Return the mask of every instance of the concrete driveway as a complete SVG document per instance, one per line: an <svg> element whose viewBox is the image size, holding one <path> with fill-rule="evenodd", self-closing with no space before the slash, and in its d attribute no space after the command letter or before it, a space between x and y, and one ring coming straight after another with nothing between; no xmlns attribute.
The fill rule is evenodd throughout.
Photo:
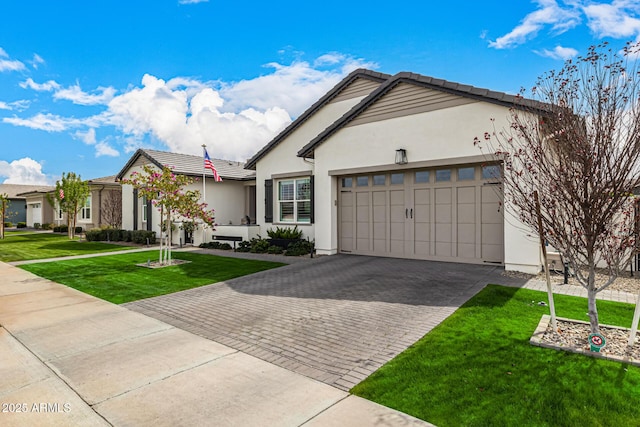
<svg viewBox="0 0 640 427"><path fill-rule="evenodd" d="M504 283L510 280L502 275L503 267L358 256L336 255L316 259L204 287L126 304L127 309L136 311L298 373L344 390L348 390L427 333L488 283Z"/></svg>

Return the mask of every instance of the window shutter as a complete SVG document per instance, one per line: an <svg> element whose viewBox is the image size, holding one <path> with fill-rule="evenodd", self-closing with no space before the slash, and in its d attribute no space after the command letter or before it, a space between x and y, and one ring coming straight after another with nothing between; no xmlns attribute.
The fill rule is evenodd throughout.
<svg viewBox="0 0 640 427"><path fill-rule="evenodd" d="M151 200L147 200L146 204L147 210L147 216L146 227L147 231L152 231L152 202Z"/></svg>
<svg viewBox="0 0 640 427"><path fill-rule="evenodd" d="M315 202L314 204L315 194L314 177L312 174L310 177L310 223L313 224L314 222L314 210Z"/></svg>
<svg viewBox="0 0 640 427"><path fill-rule="evenodd" d="M138 230L138 190L134 188L133 191L133 230Z"/></svg>
<svg viewBox="0 0 640 427"><path fill-rule="evenodd" d="M273 180L268 178L265 182L265 223L273 223Z"/></svg>

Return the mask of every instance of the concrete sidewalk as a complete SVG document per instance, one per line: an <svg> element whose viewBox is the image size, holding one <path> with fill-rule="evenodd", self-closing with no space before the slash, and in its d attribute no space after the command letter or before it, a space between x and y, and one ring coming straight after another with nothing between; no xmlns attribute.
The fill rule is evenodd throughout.
<svg viewBox="0 0 640 427"><path fill-rule="evenodd" d="M0 263L0 414L0 425L5 426L91 426L110 425L161 426L232 425L253 426L313 426L430 425L407 415L368 401L209 340L45 279L4 263Z"/></svg>

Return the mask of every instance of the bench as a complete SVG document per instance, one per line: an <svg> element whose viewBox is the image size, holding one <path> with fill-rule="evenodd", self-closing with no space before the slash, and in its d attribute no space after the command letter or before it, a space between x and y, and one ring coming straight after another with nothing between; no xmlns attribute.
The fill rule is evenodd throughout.
<svg viewBox="0 0 640 427"><path fill-rule="evenodd" d="M232 241L233 243L233 247L235 253L236 250L236 243L245 240L241 237L237 236L235 236L234 236L213 235L211 240L218 241Z"/></svg>

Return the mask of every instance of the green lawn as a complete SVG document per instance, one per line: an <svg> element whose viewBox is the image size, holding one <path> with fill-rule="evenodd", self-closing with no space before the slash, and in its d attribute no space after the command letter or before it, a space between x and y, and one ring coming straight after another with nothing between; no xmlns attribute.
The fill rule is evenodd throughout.
<svg viewBox="0 0 640 427"><path fill-rule="evenodd" d="M193 261L190 263L156 269L151 269L135 265L156 260L158 256L158 250L145 252L45 263L29 264L21 266L25 270L108 301L118 304L179 291L217 282L285 265L281 263L241 259L184 252L173 252L173 258Z"/></svg>
<svg viewBox="0 0 640 427"><path fill-rule="evenodd" d="M0 261L7 262L68 256L75 255L123 250L130 248L126 246L95 242L80 241L77 239L70 241L66 235L47 233L29 233L25 234L17 233L8 233L5 238L0 240Z"/></svg>
<svg viewBox="0 0 640 427"><path fill-rule="evenodd" d="M455 426L640 426L640 368L577 354L534 347L528 342L542 315L548 313L548 309L531 302L546 301L546 293L492 285L487 287L426 336L351 390L355 394L431 422L440 427ZM628 304L598 301L601 323L630 327L634 308ZM556 295L557 316L586 320L587 304L584 298Z"/></svg>

